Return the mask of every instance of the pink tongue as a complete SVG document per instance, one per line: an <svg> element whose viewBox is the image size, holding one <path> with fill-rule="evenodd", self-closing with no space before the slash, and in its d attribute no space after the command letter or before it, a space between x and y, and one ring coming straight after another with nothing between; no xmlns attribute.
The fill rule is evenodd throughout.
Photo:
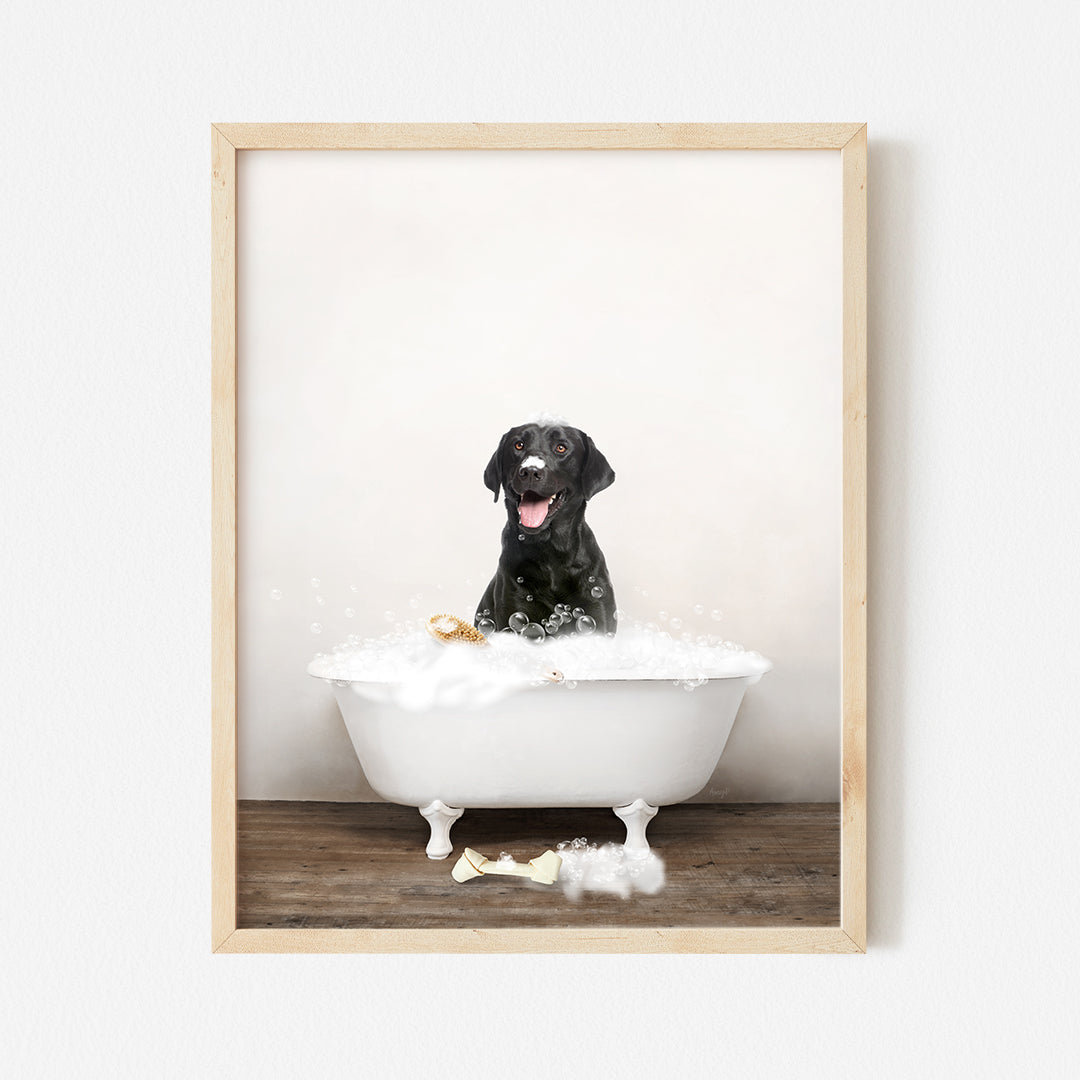
<svg viewBox="0 0 1080 1080"><path fill-rule="evenodd" d="M526 494L522 496L519 508L519 520L524 527L535 528L542 524L546 518L548 507L548 501L542 497Z"/></svg>

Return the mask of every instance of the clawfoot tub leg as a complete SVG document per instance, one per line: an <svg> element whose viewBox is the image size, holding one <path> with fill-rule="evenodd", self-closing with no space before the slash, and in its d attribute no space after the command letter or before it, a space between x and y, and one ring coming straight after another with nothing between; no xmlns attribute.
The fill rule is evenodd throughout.
<svg viewBox="0 0 1080 1080"><path fill-rule="evenodd" d="M641 858L649 853L649 845L645 835L648 824L657 813L659 809L639 798L629 805L613 808L616 815L625 822L627 829L625 848L627 855L633 858Z"/></svg>
<svg viewBox="0 0 1080 1080"><path fill-rule="evenodd" d="M449 807L438 799L418 810L430 824L431 834L426 849L429 858L439 860L444 859L452 852L452 845L449 838L450 830L454 822L463 815L463 809Z"/></svg>

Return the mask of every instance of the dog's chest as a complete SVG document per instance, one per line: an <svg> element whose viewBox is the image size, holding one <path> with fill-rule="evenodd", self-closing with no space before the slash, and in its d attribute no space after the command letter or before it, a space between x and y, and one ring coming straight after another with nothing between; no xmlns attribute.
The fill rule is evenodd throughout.
<svg viewBox="0 0 1080 1080"><path fill-rule="evenodd" d="M591 594L598 580L599 567L589 566L578 568L563 566L545 566L531 562L524 562L509 571L506 592L523 606L538 606L547 610L553 610L556 604L583 605L586 600L594 599Z"/></svg>

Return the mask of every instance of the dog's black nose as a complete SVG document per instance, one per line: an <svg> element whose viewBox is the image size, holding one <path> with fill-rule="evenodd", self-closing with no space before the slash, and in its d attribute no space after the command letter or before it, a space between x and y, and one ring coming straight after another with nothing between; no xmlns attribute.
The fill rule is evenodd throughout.
<svg viewBox="0 0 1080 1080"><path fill-rule="evenodd" d="M534 467L521 466L518 471L518 479L521 481L542 481L544 477L544 466Z"/></svg>

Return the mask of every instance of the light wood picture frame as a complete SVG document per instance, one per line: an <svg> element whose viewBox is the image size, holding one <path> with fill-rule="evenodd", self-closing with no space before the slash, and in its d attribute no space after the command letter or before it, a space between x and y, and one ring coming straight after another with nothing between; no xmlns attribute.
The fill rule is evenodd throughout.
<svg viewBox="0 0 1080 1080"><path fill-rule="evenodd" d="M866 951L867 519L867 132L865 124L220 124L211 127L212 447L212 951L217 952L549 952L854 953ZM843 463L840 844L840 917L838 925L759 928L421 929L238 929L237 684L237 155L248 150L330 150L649 150L675 153L686 150L829 150L840 154L842 185L842 459Z"/></svg>

